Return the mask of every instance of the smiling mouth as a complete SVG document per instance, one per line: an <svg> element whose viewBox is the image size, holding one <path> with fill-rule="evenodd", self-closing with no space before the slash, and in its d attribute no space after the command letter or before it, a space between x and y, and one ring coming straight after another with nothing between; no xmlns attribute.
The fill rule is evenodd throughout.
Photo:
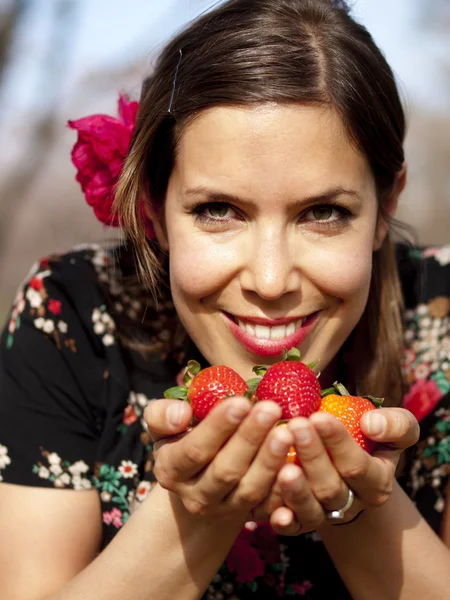
<svg viewBox="0 0 450 600"><path fill-rule="evenodd" d="M284 348L289 348L300 345L306 338L311 330L316 324L318 315L321 311L320 310L303 317L287 319L277 319L273 320L261 318L247 319L242 317L238 317L226 312L223 313L227 323L231 331L239 342L250 351L255 354L269 356L273 356L280 355Z"/></svg>
<svg viewBox="0 0 450 600"><path fill-rule="evenodd" d="M248 321L242 320L237 317L233 317L233 318L243 332L248 334L260 340L282 340L296 333L301 328L303 324L308 318L301 318L288 324L285 324L270 326L254 323Z"/></svg>

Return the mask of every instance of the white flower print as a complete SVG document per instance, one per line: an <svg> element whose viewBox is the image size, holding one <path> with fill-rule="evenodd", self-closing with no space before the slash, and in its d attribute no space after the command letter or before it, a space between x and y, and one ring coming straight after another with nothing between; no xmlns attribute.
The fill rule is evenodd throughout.
<svg viewBox="0 0 450 600"><path fill-rule="evenodd" d="M71 480L71 478L69 474L65 472L65 473L62 474L59 479L61 480L64 485L69 485Z"/></svg>
<svg viewBox="0 0 450 600"><path fill-rule="evenodd" d="M58 329L61 333L66 334L68 330L68 326L66 322L61 320L59 320L57 326Z"/></svg>
<svg viewBox="0 0 450 600"><path fill-rule="evenodd" d="M88 472L89 468L87 464L84 461L80 460L74 463L70 466L68 468L69 472L74 476L82 474Z"/></svg>
<svg viewBox="0 0 450 600"><path fill-rule="evenodd" d="M101 500L104 502L110 502L112 497L110 492L103 490L100 495Z"/></svg>
<svg viewBox="0 0 450 600"><path fill-rule="evenodd" d="M43 329L45 333L49 334L53 332L55 328L53 320L47 319L44 323Z"/></svg>
<svg viewBox="0 0 450 600"><path fill-rule="evenodd" d="M441 266L445 266L449 264L450 264L450 245L446 245L441 248L438 249L434 255L434 258L438 261Z"/></svg>
<svg viewBox="0 0 450 600"><path fill-rule="evenodd" d="M39 308L41 305L43 301L42 297L39 291L35 290L32 288L28 288L26 293L26 297L30 304L31 309L32 308Z"/></svg>
<svg viewBox="0 0 450 600"><path fill-rule="evenodd" d="M94 332L98 335L100 335L104 333L106 329L105 324L100 321L98 321L94 323Z"/></svg>
<svg viewBox="0 0 450 600"><path fill-rule="evenodd" d="M62 475L63 471L62 467L58 464L54 464L49 467L50 472L54 475L57 476Z"/></svg>
<svg viewBox="0 0 450 600"><path fill-rule="evenodd" d="M103 336L102 341L105 346L109 346L113 345L115 341L114 337L110 334L108 333Z"/></svg>
<svg viewBox="0 0 450 600"><path fill-rule="evenodd" d="M133 477L137 474L138 470L137 465L131 461L123 460L118 468L118 469L123 477L126 478L131 478Z"/></svg>
<svg viewBox="0 0 450 600"><path fill-rule="evenodd" d="M50 477L50 473L49 469L44 466L41 466L38 473L39 477L43 479L47 479Z"/></svg>
<svg viewBox="0 0 450 600"><path fill-rule="evenodd" d="M136 490L135 499L139 502L143 502L148 496L152 487L149 481L141 481L138 486Z"/></svg>
<svg viewBox="0 0 450 600"><path fill-rule="evenodd" d="M53 452L54 453L50 453L47 457L49 464L54 465L58 465L61 463L61 459L59 455L58 454Z"/></svg>
<svg viewBox="0 0 450 600"><path fill-rule="evenodd" d="M41 317L34 320L34 324L37 329L41 330L44 328L45 320L45 319Z"/></svg>
<svg viewBox="0 0 450 600"><path fill-rule="evenodd" d="M8 448L0 443L0 481L3 481L2 475L1 471L5 469L7 466L11 464L11 460L8 454Z"/></svg>

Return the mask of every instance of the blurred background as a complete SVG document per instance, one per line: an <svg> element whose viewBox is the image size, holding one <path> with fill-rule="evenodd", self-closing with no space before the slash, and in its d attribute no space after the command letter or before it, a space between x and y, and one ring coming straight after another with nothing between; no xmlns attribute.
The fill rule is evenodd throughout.
<svg viewBox="0 0 450 600"><path fill-rule="evenodd" d="M118 232L103 228L84 201L70 159L70 151L77 135L66 127L66 121L95 113L116 114L117 93L124 90L133 98L138 99L141 79L151 70L154 59L166 41L186 23L215 4L215 0L0 0L0 322L4 321L16 289L34 261L52 251L66 249L76 244L114 238ZM407 111L409 126L406 150L409 167L409 184L403 197L399 217L416 228L420 244L450 243L450 0L350 0L354 16L367 27L385 54L397 77Z"/></svg>

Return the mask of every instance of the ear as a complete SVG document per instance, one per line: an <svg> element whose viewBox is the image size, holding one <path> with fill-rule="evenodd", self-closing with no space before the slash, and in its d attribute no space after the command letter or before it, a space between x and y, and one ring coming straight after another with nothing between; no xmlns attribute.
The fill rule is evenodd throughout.
<svg viewBox="0 0 450 600"><path fill-rule="evenodd" d="M159 244L164 251L168 252L169 248L168 240L164 220L164 212L162 208L154 207L152 203L147 199L143 201L144 208L145 218L149 220L151 224L156 238Z"/></svg>
<svg viewBox="0 0 450 600"><path fill-rule="evenodd" d="M397 173L393 188L389 195L383 200L383 206L382 206L384 214L388 217L394 217L398 206L399 197L406 184L407 176L407 164L403 163L402 169ZM376 251L380 249L389 230L389 222L380 214L378 218L374 239L373 251Z"/></svg>

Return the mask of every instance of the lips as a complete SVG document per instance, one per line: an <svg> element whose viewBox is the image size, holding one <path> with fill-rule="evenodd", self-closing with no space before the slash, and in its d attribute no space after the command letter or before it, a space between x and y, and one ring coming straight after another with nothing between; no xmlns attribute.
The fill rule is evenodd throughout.
<svg viewBox="0 0 450 600"><path fill-rule="evenodd" d="M248 351L261 356L280 356L285 348L289 349L301 345L315 324L320 310L305 317L300 318L282 319L272 320L256 318L251 320L240 317L236 317L226 313L223 313L226 323L233 334L236 338Z"/></svg>

